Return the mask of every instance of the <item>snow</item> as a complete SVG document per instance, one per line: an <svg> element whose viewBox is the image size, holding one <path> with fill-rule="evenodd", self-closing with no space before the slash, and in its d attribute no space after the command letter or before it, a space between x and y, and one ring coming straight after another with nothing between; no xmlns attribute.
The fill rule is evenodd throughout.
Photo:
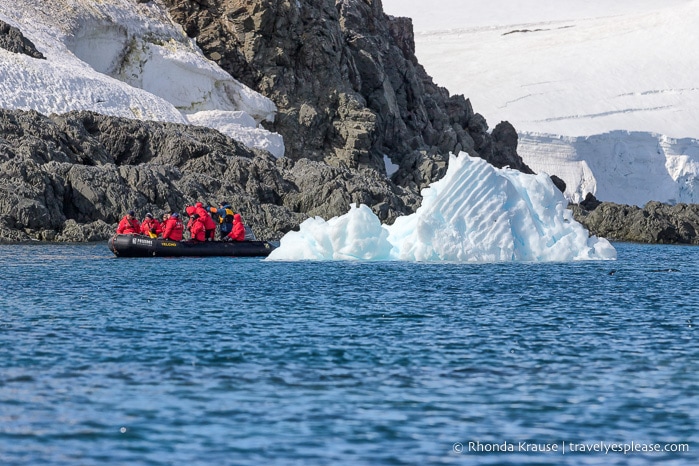
<svg viewBox="0 0 699 466"><path fill-rule="evenodd" d="M400 169L399 165L393 163L390 159L386 154L383 155L384 167L386 172L386 176L389 178Z"/></svg>
<svg viewBox="0 0 699 466"><path fill-rule="evenodd" d="M180 26L173 23L160 2L137 3L126 0L103 0L97 3L87 0L66 0L47 2L39 0L0 0L0 20L19 28L47 59L39 60L0 49L0 106L4 108L34 110L44 114L63 113L73 110L89 110L112 116L209 126L251 147L267 150L277 157L284 156L283 138L260 127L263 121L273 121L276 107L272 101L242 84L205 57L193 41L186 37Z"/></svg>
<svg viewBox="0 0 699 466"><path fill-rule="evenodd" d="M497 169L483 160L462 153L457 156L451 155L446 176L422 191L422 205L414 214L398 218L393 225L382 225L369 207L352 205L347 214L326 221L319 217L311 218L301 223L299 231L288 232L267 260L375 260L479 262L524 261L531 262L616 259L616 251L606 239L589 236L588 231L573 219L563 196L547 175L527 175L509 168Z"/></svg>
<svg viewBox="0 0 699 466"><path fill-rule="evenodd" d="M273 133L260 127L250 114L242 111L207 110L185 115L190 124L207 127L215 128L222 133L245 144L246 146L263 149L268 151L277 158L284 156L284 145L282 136L277 133Z"/></svg>
<svg viewBox="0 0 699 466"><path fill-rule="evenodd" d="M454 94L464 94L492 125L507 119L520 133L519 153L533 170L559 176L567 183L566 198L578 202L590 191L599 199L642 206L649 201L699 203L699 86L694 78L699 74L699 0L614 0L525 0L513 1L437 0L431 3L414 0L382 0L387 14L413 17L417 58L436 82Z"/></svg>

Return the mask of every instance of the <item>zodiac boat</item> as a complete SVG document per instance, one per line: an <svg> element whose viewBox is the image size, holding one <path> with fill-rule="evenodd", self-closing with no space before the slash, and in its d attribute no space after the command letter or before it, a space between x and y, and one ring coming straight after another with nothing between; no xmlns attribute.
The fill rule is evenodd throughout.
<svg viewBox="0 0 699 466"><path fill-rule="evenodd" d="M151 238L141 235L122 234L113 236L108 242L109 249L118 257L195 257L218 256L245 257L267 257L275 247L267 241L208 241L204 242L190 241L175 241L158 238Z"/></svg>

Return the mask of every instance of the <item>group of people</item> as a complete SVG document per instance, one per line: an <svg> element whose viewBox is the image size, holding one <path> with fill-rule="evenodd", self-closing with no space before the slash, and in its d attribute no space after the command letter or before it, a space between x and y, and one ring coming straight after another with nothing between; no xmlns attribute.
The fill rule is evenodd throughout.
<svg viewBox="0 0 699 466"><path fill-rule="evenodd" d="M245 227L239 213L235 213L227 202L220 202L218 208L211 206L205 208L201 202L197 202L194 206L187 206L185 210L189 219L185 226L178 212L164 214L161 221L154 217L152 213L147 213L142 222L137 219L133 210L128 212L121 220L117 228L116 234L136 234L176 241L183 240L185 230L189 232L189 238L193 241L214 241L217 228L219 232L219 239L225 241L245 241Z"/></svg>

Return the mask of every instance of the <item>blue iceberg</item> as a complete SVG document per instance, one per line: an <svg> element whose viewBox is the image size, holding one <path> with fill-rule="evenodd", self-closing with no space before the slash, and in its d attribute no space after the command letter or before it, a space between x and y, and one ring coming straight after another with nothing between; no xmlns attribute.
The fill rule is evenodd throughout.
<svg viewBox="0 0 699 466"><path fill-rule="evenodd" d="M297 260L436 261L469 262L609 260L616 259L616 250L606 239L590 236L587 230L573 218L563 195L546 174L530 175L507 168L499 169L480 159L462 153L457 156L452 154L445 177L422 190L423 203L414 214L398 218L392 225L383 225L367 205L351 205L347 214L327 220L318 217L309 218L300 225L299 231L290 232L281 239L280 246L271 253L267 260Z"/></svg>

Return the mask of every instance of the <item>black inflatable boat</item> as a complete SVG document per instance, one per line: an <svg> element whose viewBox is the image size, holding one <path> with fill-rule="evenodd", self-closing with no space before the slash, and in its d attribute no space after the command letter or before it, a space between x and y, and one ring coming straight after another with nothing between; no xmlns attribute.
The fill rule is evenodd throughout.
<svg viewBox="0 0 699 466"><path fill-rule="evenodd" d="M195 257L218 256L247 257L267 257L275 247L267 241L243 241L239 242L231 241L210 241L205 242L165 240L161 238L151 238L140 235L116 235L109 240L108 245L110 250L118 257Z"/></svg>

